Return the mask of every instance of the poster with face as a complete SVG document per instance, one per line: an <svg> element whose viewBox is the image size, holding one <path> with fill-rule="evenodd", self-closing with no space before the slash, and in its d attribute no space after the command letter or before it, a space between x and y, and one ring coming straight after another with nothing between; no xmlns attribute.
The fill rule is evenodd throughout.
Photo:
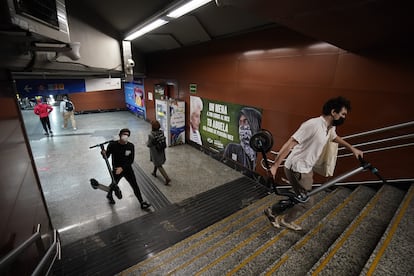
<svg viewBox="0 0 414 276"><path fill-rule="evenodd" d="M222 154L223 158L232 160L240 164L247 169L254 171L256 167L256 160L257 154L250 146L250 138L255 134L261 130L262 110L258 108L247 106L210 100L194 96L190 96L190 134L189 136L190 140L203 146L211 151Z"/></svg>
<svg viewBox="0 0 414 276"><path fill-rule="evenodd" d="M125 99L127 108L138 115L139 117L144 118L146 113L145 108L145 100L144 85L140 82L133 82L129 83L125 83L124 87L125 95Z"/></svg>

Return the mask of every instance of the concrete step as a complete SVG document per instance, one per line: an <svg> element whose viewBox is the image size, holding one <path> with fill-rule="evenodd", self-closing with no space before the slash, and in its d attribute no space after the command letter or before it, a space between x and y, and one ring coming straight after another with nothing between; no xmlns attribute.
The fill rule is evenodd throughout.
<svg viewBox="0 0 414 276"><path fill-rule="evenodd" d="M350 225L335 242L323 256L312 268L307 275L332 275L332 273L339 276L359 275L363 268L387 227L405 194L404 191L389 185L383 185L382 187Z"/></svg>
<svg viewBox="0 0 414 276"><path fill-rule="evenodd" d="M414 184L412 184L394 216L385 233L362 271L361 275L412 275L414 270L414 260L413 262L414 251Z"/></svg>
<svg viewBox="0 0 414 276"><path fill-rule="evenodd" d="M224 238L230 233L238 231L247 224L258 218L262 219L261 215L261 211L267 206L281 197L271 194L262 199L259 200L245 208L212 225L184 240L146 260L124 271L122 275L158 275L160 269L169 267L173 270L176 263L183 262L187 259L197 255L201 248L205 247L209 248Z"/></svg>
<svg viewBox="0 0 414 276"><path fill-rule="evenodd" d="M303 227L303 231L296 232L284 228L276 229L272 227L256 239L251 241L246 245L242 247L235 245L235 249L223 254L213 262L214 266L210 266L207 275L219 275L220 273L227 272L227 275L258 275L282 255L288 249L305 235L309 230L313 228L315 224L329 213L334 207L345 199L352 191L346 188L339 188L332 192L322 192L315 195L315 205L300 217L296 221ZM239 243L243 245L243 240ZM218 259L221 262L217 263Z"/></svg>
<svg viewBox="0 0 414 276"><path fill-rule="evenodd" d="M359 186L344 201L334 208L331 212L300 240L280 257L277 261L270 265L262 275L270 275L274 274L281 275L305 275L319 259L329 248L341 234L375 194L377 192L373 189L365 186Z"/></svg>

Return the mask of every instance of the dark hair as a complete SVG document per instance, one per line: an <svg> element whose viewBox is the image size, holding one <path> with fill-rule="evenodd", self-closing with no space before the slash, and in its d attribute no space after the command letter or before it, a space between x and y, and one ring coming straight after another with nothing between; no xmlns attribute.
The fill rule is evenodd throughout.
<svg viewBox="0 0 414 276"><path fill-rule="evenodd" d="M127 132L128 134L128 136L130 136L130 132L131 133L129 129L128 128L124 128L120 130L119 134L121 137L121 134Z"/></svg>
<svg viewBox="0 0 414 276"><path fill-rule="evenodd" d="M152 130L155 131L160 129L160 123L156 120L155 120L151 122Z"/></svg>
<svg viewBox="0 0 414 276"><path fill-rule="evenodd" d="M241 115L244 115L247 119L249 123L252 133L253 134L254 134L261 130L261 122L262 116L260 112L257 109L249 107L243 107L240 111L238 115L238 120L240 120Z"/></svg>
<svg viewBox="0 0 414 276"><path fill-rule="evenodd" d="M339 113L340 112L342 108L346 108L348 112L349 110L350 112L351 108L350 101L345 98L341 96L338 97L330 99L323 105L322 112L323 115L330 115L332 110L333 110L337 113Z"/></svg>

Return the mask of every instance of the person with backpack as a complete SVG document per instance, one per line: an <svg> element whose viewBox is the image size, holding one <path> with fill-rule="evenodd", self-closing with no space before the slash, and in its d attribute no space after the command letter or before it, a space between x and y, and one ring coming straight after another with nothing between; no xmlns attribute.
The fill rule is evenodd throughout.
<svg viewBox="0 0 414 276"><path fill-rule="evenodd" d="M70 118L72 126L73 130L77 130L76 126L76 122L74 116L75 107L72 101L70 101L66 95L62 97L64 98L63 99L60 104L60 111L63 116L63 128L66 129L68 124L68 121Z"/></svg>
<svg viewBox="0 0 414 276"><path fill-rule="evenodd" d="M150 150L150 160L154 163L154 168L152 174L155 177L157 177L157 171L158 169L165 179L165 185L169 185L171 180L162 166L166 161L165 151L166 145L166 138L163 132L160 128L160 123L156 120L151 122L152 131L148 136L147 146L148 146Z"/></svg>
<svg viewBox="0 0 414 276"><path fill-rule="evenodd" d="M48 104L44 102L40 99L37 100L37 104L34 108L34 113L39 116L42 126L45 132L44 134L47 135L53 135L53 131L52 133L49 117L49 113L52 112L53 108L53 107Z"/></svg>

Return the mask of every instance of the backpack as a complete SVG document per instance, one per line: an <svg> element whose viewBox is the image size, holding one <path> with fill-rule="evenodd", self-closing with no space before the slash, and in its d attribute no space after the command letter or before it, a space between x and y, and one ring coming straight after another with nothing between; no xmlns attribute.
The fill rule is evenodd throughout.
<svg viewBox="0 0 414 276"><path fill-rule="evenodd" d="M164 135L163 131L159 131L154 134L153 133L154 138L154 142L155 148L159 151L161 151L165 149L167 145L166 144L166 137Z"/></svg>
<svg viewBox="0 0 414 276"><path fill-rule="evenodd" d="M73 111L73 103L70 101L66 101L66 103L65 110L68 111Z"/></svg>

